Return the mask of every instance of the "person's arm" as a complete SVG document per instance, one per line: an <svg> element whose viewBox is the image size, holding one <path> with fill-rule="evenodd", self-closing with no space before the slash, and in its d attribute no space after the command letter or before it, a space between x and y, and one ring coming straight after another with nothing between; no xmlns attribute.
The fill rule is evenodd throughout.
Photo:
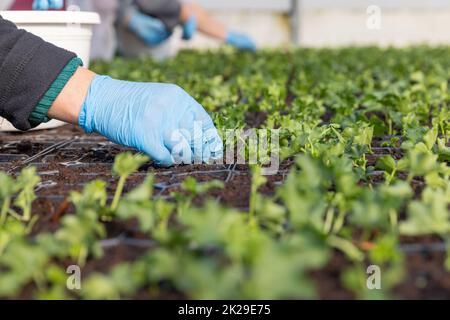
<svg viewBox="0 0 450 320"><path fill-rule="evenodd" d="M222 41L226 40L227 33L227 29L225 25L213 17L202 8L201 6L194 3L181 3L180 20L184 23L188 23L192 17L195 17L197 25L198 30L206 35L210 36Z"/></svg>
<svg viewBox="0 0 450 320"><path fill-rule="evenodd" d="M79 67L75 73L68 82L54 102L49 110L48 115L51 118L66 122L71 124L78 125L79 114L80 114L82 105L86 98L90 86L96 75L95 73L83 67Z"/></svg>
<svg viewBox="0 0 450 320"><path fill-rule="evenodd" d="M256 51L256 45L251 37L243 33L237 32L231 30L218 20L213 17L205 10L201 6L194 3L182 3L181 5L180 18L183 23L183 38L189 40L193 35L196 29L204 34L215 38L238 49L243 50Z"/></svg>
<svg viewBox="0 0 450 320"><path fill-rule="evenodd" d="M111 141L134 148L149 155L157 165L168 166L175 164L207 163L212 159L221 159L223 155L223 144L211 119L202 106L178 86L172 84L154 83L139 83L116 80L109 77L97 75L86 69L79 68L56 100L49 112L50 116L79 125L87 133L96 132L106 137Z"/></svg>
<svg viewBox="0 0 450 320"><path fill-rule="evenodd" d="M183 3L178 0L136 0L137 8L143 13L161 20L170 32L178 25L181 24L183 28L183 39L190 40L197 31L240 49L253 51L257 49L253 40L245 34L230 30L221 22L213 17L199 5L194 3Z"/></svg>
<svg viewBox="0 0 450 320"><path fill-rule="evenodd" d="M139 39L149 46L156 46L167 40L171 36L174 26L169 25L171 22L166 20L164 21L156 17L141 11L141 10L137 5L134 0L122 0L119 4L117 15L117 24L126 28L133 32Z"/></svg>
<svg viewBox="0 0 450 320"><path fill-rule="evenodd" d="M27 130L43 121L54 118L78 125L88 133L96 132L119 144L134 148L147 154L159 165L168 166L178 163L208 162L212 159L220 159L224 153L221 139L211 119L202 106L181 88L173 84L151 83L139 83L116 80L106 76L101 76L79 66L79 59L72 53L52 45L25 31L19 30L11 23L0 18L0 115L8 120L18 129Z"/></svg>
<svg viewBox="0 0 450 320"><path fill-rule="evenodd" d="M134 1L139 11L145 14L156 18L162 21L165 26L171 33L178 24L179 26L182 7L182 4L177 0L136 0Z"/></svg>
<svg viewBox="0 0 450 320"><path fill-rule="evenodd" d="M168 30L172 31L178 24L195 23L195 30L191 30L191 34L197 30L207 35L225 42L227 30L225 25L213 18L199 5L192 3L182 3L178 0L136 0L135 2L139 10L143 13L157 18L161 20L167 28ZM191 20L195 18L195 22Z"/></svg>

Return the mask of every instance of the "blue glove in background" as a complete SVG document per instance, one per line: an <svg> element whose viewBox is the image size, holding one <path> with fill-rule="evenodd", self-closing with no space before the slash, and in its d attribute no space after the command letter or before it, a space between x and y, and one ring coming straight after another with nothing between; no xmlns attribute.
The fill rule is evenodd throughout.
<svg viewBox="0 0 450 320"><path fill-rule="evenodd" d="M33 3L33 7L32 5L33 10L44 10L55 9L59 9L63 8L64 4L64 0L34 0Z"/></svg>
<svg viewBox="0 0 450 320"><path fill-rule="evenodd" d="M170 37L171 33L166 27L161 20L148 16L137 11L132 14L129 24L129 29L135 33L143 42L149 46L159 45Z"/></svg>
<svg viewBox="0 0 450 320"><path fill-rule="evenodd" d="M241 50L256 51L256 45L252 39L248 36L244 34L235 32L229 32L226 37L226 38L225 42L230 45L234 46L236 48Z"/></svg>
<svg viewBox="0 0 450 320"><path fill-rule="evenodd" d="M182 39L185 40L191 40L195 34L197 30L198 24L197 20L195 16L192 16L184 23L183 28L183 32Z"/></svg>
<svg viewBox="0 0 450 320"><path fill-rule="evenodd" d="M79 116L79 125L88 133L96 132L116 143L131 147L148 154L158 166L167 166L183 163L187 164L203 162L207 163L214 159L221 159L223 155L223 143L211 119L202 106L181 88L173 84L151 83L139 83L115 80L105 76L96 76L91 85Z"/></svg>

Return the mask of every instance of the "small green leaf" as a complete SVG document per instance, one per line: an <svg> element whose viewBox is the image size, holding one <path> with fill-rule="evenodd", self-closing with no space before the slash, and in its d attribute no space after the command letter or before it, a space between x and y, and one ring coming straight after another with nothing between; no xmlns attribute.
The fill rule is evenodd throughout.
<svg viewBox="0 0 450 320"><path fill-rule="evenodd" d="M436 143L436 142L438 135L438 129L439 128L435 127L434 128L428 131L424 136L423 140L428 150L431 150Z"/></svg>
<svg viewBox="0 0 450 320"><path fill-rule="evenodd" d="M397 164L395 160L390 156L384 156L380 158L377 163L377 168L391 172L397 169Z"/></svg>
<svg viewBox="0 0 450 320"><path fill-rule="evenodd" d="M120 154L116 156L115 161L113 167L113 173L119 176L124 176L126 177L137 171L142 165L149 161L149 157L139 154L134 155L130 152L126 152Z"/></svg>

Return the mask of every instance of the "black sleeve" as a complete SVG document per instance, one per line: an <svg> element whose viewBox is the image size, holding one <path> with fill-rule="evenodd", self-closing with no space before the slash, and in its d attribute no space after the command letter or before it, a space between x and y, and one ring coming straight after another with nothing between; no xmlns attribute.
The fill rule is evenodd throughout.
<svg viewBox="0 0 450 320"><path fill-rule="evenodd" d="M180 1L176 0L136 0L136 4L139 10L144 13L159 19L165 24L167 28L171 31L178 25L180 21L181 5Z"/></svg>
<svg viewBox="0 0 450 320"><path fill-rule="evenodd" d="M75 54L55 46L30 33L23 30L19 30L14 24L4 19L0 16L0 116L7 119L18 129L23 130L27 130L33 128L28 118L35 107L70 60L76 56Z"/></svg>

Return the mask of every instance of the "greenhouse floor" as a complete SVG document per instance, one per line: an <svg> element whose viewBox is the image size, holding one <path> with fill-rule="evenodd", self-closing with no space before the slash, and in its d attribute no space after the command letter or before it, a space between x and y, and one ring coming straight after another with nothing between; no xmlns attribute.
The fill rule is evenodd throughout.
<svg viewBox="0 0 450 320"><path fill-rule="evenodd" d="M27 166L35 166L42 180L35 190L38 197L34 204L33 212L40 217L33 229L34 235L44 232L52 232L58 229L60 219L73 211L68 199L70 191L81 190L86 183L98 179L107 181L110 199L116 187L118 178L112 176L111 171L115 156L126 149L111 143L97 135L85 135L79 128L68 125L54 130L14 134L0 133L0 169L14 175ZM242 211L248 211L251 182L251 173L248 166L240 165L214 165L182 166L170 168L157 168L148 163L128 180L124 191L128 191L139 185L150 172L155 175L154 198L163 197L169 200L173 193L179 190L181 183L188 177L192 177L201 183L220 179L226 186L221 190L214 190L196 198L194 202L200 204L207 196ZM443 267L447 246L437 237L402 237L402 244L399 249L405 253L407 270L405 279L394 291L399 297L409 299L450 299L450 277ZM113 265L126 261L132 261L157 244L139 231L138 225L128 222L112 221L107 224L108 237L101 244L106 253L102 259L90 262L86 265L84 272L108 270ZM341 286L339 278L340 271L348 267L348 262L341 253L336 253L325 269L313 273L312 277L316 283L321 298L328 299L354 298L353 294ZM283 163L277 175L269 176L267 184L260 189L263 195L273 195L277 186L282 185L292 163L292 159ZM374 154L368 157L369 163L375 163L378 158L385 154L390 154L397 158L402 157L395 148L381 148L380 140L373 145ZM415 181L415 190L420 193L423 184L421 181ZM363 250L370 250L370 243L357 244ZM158 298L184 298L182 297L162 296ZM148 298L147 293L143 293L139 298ZM21 297L28 298L26 289ZM372 182L377 183L376 172Z"/></svg>

